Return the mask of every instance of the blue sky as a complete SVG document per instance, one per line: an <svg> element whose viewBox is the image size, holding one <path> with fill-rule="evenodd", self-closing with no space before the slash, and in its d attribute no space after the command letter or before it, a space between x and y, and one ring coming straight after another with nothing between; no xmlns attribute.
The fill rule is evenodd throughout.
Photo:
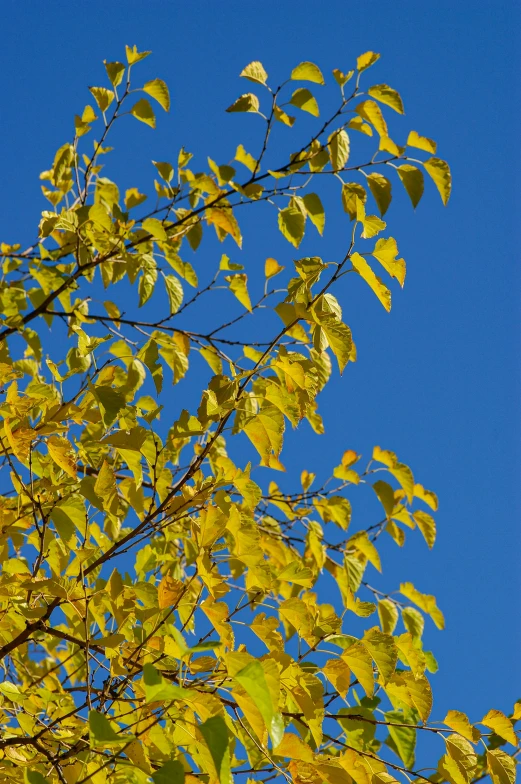
<svg viewBox="0 0 521 784"><path fill-rule="evenodd" d="M124 185L145 187L154 175L149 159L174 160L182 143L204 162L207 155L222 162L232 157L237 143L253 134L248 118L232 118L223 111L245 87L236 76L250 60L260 59L274 79L285 77L300 60L313 60L328 74L336 66L346 71L357 55L371 48L383 55L371 76L400 90L408 113L399 126L404 134L412 127L438 141L440 155L451 162L455 185L447 210L431 188L415 214L402 198L388 212L388 225L409 265L404 292L396 291L390 316L362 284L345 291L345 319L353 329L360 359L322 397L327 435L318 440L305 431L290 436L284 462L300 461L306 447L314 451L305 467L310 470L336 464L347 447L368 455L374 443L395 450L440 497L439 542L432 552L414 535L402 552L391 544L385 549L383 584L392 587L401 579L411 580L424 592L435 593L448 621L444 633L429 630L427 638L438 658L441 672L435 679L435 719L441 719L447 707L465 710L476 720L492 707L508 710L521 692L519 669L520 424L519 305L520 280L517 232L519 209L519 53L514 31L520 28L516 2L383 2L274 2L254 3L198 0L190 4L149 1L64 3L53 0L44 4L6 2L3 7L2 78L2 204L0 230L2 242L33 242L42 201L38 174L50 164L56 148L69 138L72 118L90 98L86 85L103 83L102 59L121 59L126 42L155 53L143 66L143 78L163 77L172 89L172 115L161 118L156 133L136 123L125 132L125 153L118 156L109 175ZM294 257L285 242L269 231L244 249L254 259ZM334 218L321 246L305 245L302 249L329 259L338 251L341 230ZM256 226L246 218L246 237Z"/></svg>

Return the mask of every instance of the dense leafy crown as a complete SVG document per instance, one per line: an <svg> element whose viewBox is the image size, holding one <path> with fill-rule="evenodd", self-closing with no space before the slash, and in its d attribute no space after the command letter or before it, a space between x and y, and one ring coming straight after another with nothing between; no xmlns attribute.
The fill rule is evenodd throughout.
<svg viewBox="0 0 521 784"><path fill-rule="evenodd" d="M286 160L270 160L270 136L279 123L291 128L299 111L319 118L318 92L325 79L315 63L301 62L282 86L272 90L261 62L251 62L240 75L254 85L226 111L250 112L263 127L257 156L238 144L233 162L194 172L190 154L182 148L175 164L155 161L157 205L142 207L147 197L133 186L122 197L117 185L101 173L109 133L124 114L155 128L157 107L169 111L169 90L160 78L135 87L135 66L150 53L127 47L127 63L105 62L109 87L90 87L93 100L75 120L75 138L58 150L42 190L53 208L42 213L37 243L22 252L20 245L2 245L0 358L2 478L1 495L0 650L4 675L0 688L0 780L31 782L213 782L286 780L306 784L390 784L400 778L467 784L489 774L496 784L513 784L518 706L510 716L493 709L474 726L465 714L452 709L443 720L430 723L432 696L427 673L436 671L435 657L421 645L425 615L440 629L445 621L434 599L407 581L387 592L372 585L371 570L381 571L378 543L387 535L402 547L406 529L418 529L430 548L435 540L436 495L414 480L412 470L391 451L375 446L369 462L349 448L323 484L302 465L301 486L289 494L278 487L284 431L305 419L318 434L324 429L315 399L334 373L356 359L355 346L335 294L337 282L350 272L361 277L388 311L392 305L388 277L404 284L405 264L382 218L391 203L392 181L401 181L415 208L423 195L425 171L447 203L451 182L448 164L436 156L436 142L411 130L404 145L391 140L384 112L404 113L401 96L387 84L372 84L366 71L379 59L372 51L358 57L354 71L333 71L339 92L338 104ZM329 184L340 191L348 240L334 263L313 255L285 263L266 258L264 291L256 292L242 265L223 253L211 270L210 253L199 267L188 262L207 233L215 234L229 254L240 258L242 206L268 203L283 236L297 249L307 228L319 238L324 229L323 189ZM209 379L188 410L176 410L170 387L185 378L191 364ZM381 505L381 518L369 524L352 519L348 494L374 491ZM212 329L201 333L197 308L228 297ZM415 741L419 735L432 738L433 765L415 769ZM99 138L89 156L84 136L96 128ZM237 316L219 318L236 296ZM373 147L368 157L350 150L361 145Z"/></svg>

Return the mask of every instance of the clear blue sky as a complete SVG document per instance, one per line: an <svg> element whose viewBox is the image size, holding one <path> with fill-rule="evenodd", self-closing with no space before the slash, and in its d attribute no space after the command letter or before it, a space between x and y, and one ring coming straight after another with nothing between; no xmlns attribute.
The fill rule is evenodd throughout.
<svg viewBox="0 0 521 784"><path fill-rule="evenodd" d="M102 59L122 59L125 42L154 52L142 74L164 78L172 89L173 109L154 134L142 126L130 129L133 181L127 185L142 185L152 174L149 159L174 160L182 143L204 160L207 154L222 161L231 157L241 133L248 133L242 117L234 122L222 111L245 87L236 77L246 63L259 58L273 77L283 77L303 58L317 62L327 74L335 66L345 70L358 54L372 48L383 55L373 77L400 90L408 111L402 132L411 127L437 140L440 154L452 163L455 187L448 209L443 209L433 189L415 213L402 201L390 209L387 220L409 265L405 291L396 293L390 317L361 285L346 295L346 320L353 328L360 358L321 400L328 433L318 442L305 433L291 438L283 460L288 465L312 444L314 453L308 469L335 464L345 448L368 453L374 444L395 450L440 497L439 542L431 553L416 535L400 553L391 543L385 552L383 584L393 587L399 579L411 579L421 591L435 593L448 621L444 633L429 630L427 638L439 660L441 672L434 679L436 720L447 708L467 710L475 720L491 707L508 710L521 693L519 669L520 436L519 119L519 15L516 1L363 2L266 0L262 3L197 0L187 3L150 0L67 2L9 2L2 6L2 200L0 237L4 242L32 242L42 202L38 173L49 165L56 148L69 138L72 117L89 100L86 85L103 83ZM333 259L339 238L333 230L314 252ZM128 181L128 162L120 157L110 176ZM249 248L263 257L289 251L276 239L276 247Z"/></svg>

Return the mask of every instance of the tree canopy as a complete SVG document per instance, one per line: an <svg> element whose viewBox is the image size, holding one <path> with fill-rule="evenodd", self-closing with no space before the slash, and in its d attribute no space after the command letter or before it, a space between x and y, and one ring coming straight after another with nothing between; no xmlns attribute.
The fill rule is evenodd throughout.
<svg viewBox="0 0 521 784"><path fill-rule="evenodd" d="M380 58L374 51L360 54L349 71L333 70L339 96L333 107L318 106L325 77L316 63L302 62L275 88L260 61L250 62L239 75L250 84L226 111L251 114L260 129L258 150L234 143L226 164L208 158L203 170L184 146L172 162L153 162L157 173L150 194L120 187L105 175L114 126L137 120L155 129L157 112L170 110L170 93L164 80L139 81L139 62L151 54L126 47L126 62L105 62L107 86L89 87L93 100L74 121L74 132L41 176L47 201L33 246L2 243L0 351L2 482L0 500L0 650L4 676L0 686L0 781L186 784L284 780L298 784L393 784L397 781L468 784L489 775L494 784L514 784L520 704L470 718L456 706L441 720L431 721L432 695L429 674L437 671L436 656L422 645L424 623L445 626L435 598L410 583L383 584L379 546L384 536L405 547L406 531L435 545L437 497L392 450L375 445L363 457L348 445L322 478L308 471L303 452L299 485L285 490L284 431L304 426L323 433L318 398L327 383L340 384L357 351L339 299L339 281L347 275L361 278L388 312L392 290L404 286L406 265L384 219L396 187L403 187L415 209L426 187L435 187L447 205L452 177L433 140L411 129L398 144L389 136L389 113L404 114L401 94L386 84L374 84L369 70ZM265 258L262 285L249 242L242 251L241 217L245 206L259 212L259 229L272 220L288 242L286 258ZM319 250L326 219L324 192L334 193L345 220L344 244L333 262L316 255L294 259L307 230ZM375 493L382 511L375 520L352 519L351 497ZM278 124L292 130L295 152L278 160L269 143ZM189 407L180 408L171 387L190 382ZM298 118L304 111L316 125L310 137L298 138ZM416 741L421 735L430 740L416 763ZM201 330L201 308L211 315L213 326Z"/></svg>

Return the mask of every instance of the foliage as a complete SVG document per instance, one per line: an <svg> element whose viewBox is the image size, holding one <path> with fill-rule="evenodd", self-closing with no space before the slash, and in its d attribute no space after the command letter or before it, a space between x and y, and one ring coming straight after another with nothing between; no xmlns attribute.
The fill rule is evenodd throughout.
<svg viewBox="0 0 521 784"><path fill-rule="evenodd" d="M59 149L41 187L51 207L42 213L37 243L22 252L20 245L2 245L1 412L2 477L1 521L0 649L5 675L0 691L3 726L0 744L2 782L222 782L271 779L338 784L390 784L398 778L465 784L490 774L495 784L511 784L514 774L515 721L521 717L519 702L510 717L493 709L476 724L454 709L441 721L429 723L433 697L427 673L436 671L436 660L421 644L425 615L440 629L445 621L435 599L406 581L389 593L372 586L370 570L382 571L378 545L386 534L402 547L406 529L417 529L432 548L438 499L393 452L375 446L369 462L348 448L326 482L302 469L301 487L288 494L277 485L285 429L306 420L318 434L323 428L316 399L332 375L356 360L356 349L336 295L338 281L348 274L361 277L388 311L391 307L390 277L404 286L405 264L384 222L395 184L403 185L415 208L423 195L425 171L446 204L450 194L450 172L432 140L412 130L403 146L390 139L386 112L404 113L401 96L385 83L362 87L379 55L367 51L349 72L333 71L339 92L338 105L321 121L318 94L325 77L315 63L301 62L281 88L271 89L264 66L254 61L241 72L257 92L243 93L227 111L252 113L264 129L257 157L238 144L233 162L192 171L192 155L182 148L175 163L156 162L156 207L134 186L124 193L101 172L109 133L120 119L156 126L156 111L170 109L169 88L158 78L135 88L134 69L150 53L127 47L127 63L105 63L109 87L90 87L93 100L75 120L75 137ZM268 203L287 242L297 249L307 229L321 235L325 227L324 187L337 188L349 238L336 263L312 256L284 264L266 259L264 291L258 294L236 256L242 244L241 207ZM286 160L269 160L269 139L277 123L292 128L295 108L318 123L312 136ZM177 410L170 386L204 363L210 379L189 409ZM202 333L196 313L218 290L241 308L237 315ZM351 524L350 495L368 490L378 498L382 515L372 524ZM227 248L208 277L208 253L197 266L185 260L211 231ZM415 741L423 733L437 742L438 767L415 770ZM90 156L83 136L99 128ZM62 357L59 336L67 331L67 357ZM103 286L111 299L92 307ZM268 471L252 471L252 455Z"/></svg>

